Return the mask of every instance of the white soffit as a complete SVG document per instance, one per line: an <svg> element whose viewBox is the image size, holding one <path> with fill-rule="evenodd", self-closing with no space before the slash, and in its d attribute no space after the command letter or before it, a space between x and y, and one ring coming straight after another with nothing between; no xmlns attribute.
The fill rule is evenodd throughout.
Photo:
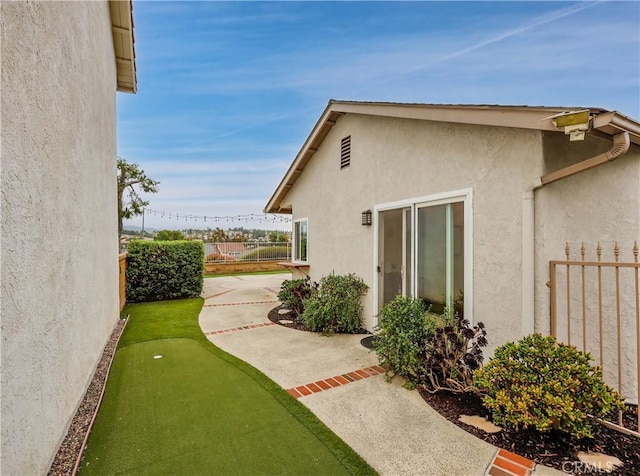
<svg viewBox="0 0 640 476"><path fill-rule="evenodd" d="M122 92L137 93L137 82L134 40L133 8L131 0L111 0L109 3L112 27L112 32L117 73L117 90Z"/></svg>

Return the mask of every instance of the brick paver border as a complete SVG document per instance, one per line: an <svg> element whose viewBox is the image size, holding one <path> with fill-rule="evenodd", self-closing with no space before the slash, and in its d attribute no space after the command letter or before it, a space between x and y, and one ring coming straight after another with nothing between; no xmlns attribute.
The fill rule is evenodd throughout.
<svg viewBox="0 0 640 476"><path fill-rule="evenodd" d="M485 474L489 476L530 476L535 466L535 462L514 453L512 453L503 449L498 449L496 454L486 473Z"/></svg>
<svg viewBox="0 0 640 476"><path fill-rule="evenodd" d="M232 328L213 331L203 333L206 335L214 335L227 333L253 329L267 327L275 325L276 324L272 322L267 322L269 323L264 323L254 324Z"/></svg>
<svg viewBox="0 0 640 476"><path fill-rule="evenodd" d="M359 380L384 373L385 369L379 366L373 366L355 370L355 371L321 380L303 385L287 389L287 392L295 398L299 398L324 391Z"/></svg>

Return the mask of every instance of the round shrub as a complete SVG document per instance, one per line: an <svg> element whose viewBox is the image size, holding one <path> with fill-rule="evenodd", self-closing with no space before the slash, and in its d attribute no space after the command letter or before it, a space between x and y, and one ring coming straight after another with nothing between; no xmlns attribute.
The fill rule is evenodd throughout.
<svg viewBox="0 0 640 476"><path fill-rule="evenodd" d="M394 373L402 376L414 383L420 382L424 375L424 356L428 341L433 337L436 325L434 315L428 313L425 305L422 299L406 296L398 295L391 301L384 305L379 314L378 332L374 340L373 347L378 356L380 363Z"/></svg>
<svg viewBox="0 0 640 476"><path fill-rule="evenodd" d="M362 279L353 274L339 275L332 274L321 278L317 289L312 292L311 296L305 303L305 307L300 319L306 328L312 331L326 333L359 333L362 328L361 318L362 310L361 299L369 288Z"/></svg>
<svg viewBox="0 0 640 476"><path fill-rule="evenodd" d="M602 370L590 364L591 355L578 351L575 347L556 342L554 338L536 334L525 337L516 343L508 343L496 349L494 356L487 365L474 373L474 384L484 394L483 403L493 414L495 424L519 428L534 428L542 433L554 429L568 433L577 438L592 437L592 429L590 415L600 417L622 408L623 398L603 382Z"/></svg>

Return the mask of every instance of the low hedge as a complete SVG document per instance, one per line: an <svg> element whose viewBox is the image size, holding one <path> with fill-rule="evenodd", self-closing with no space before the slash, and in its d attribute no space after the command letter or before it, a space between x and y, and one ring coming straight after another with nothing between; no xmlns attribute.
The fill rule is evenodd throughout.
<svg viewBox="0 0 640 476"><path fill-rule="evenodd" d="M204 249L203 243L199 241L133 241L128 244L128 264L126 275L127 301L136 302L155 301L196 297L201 294L203 285Z"/></svg>

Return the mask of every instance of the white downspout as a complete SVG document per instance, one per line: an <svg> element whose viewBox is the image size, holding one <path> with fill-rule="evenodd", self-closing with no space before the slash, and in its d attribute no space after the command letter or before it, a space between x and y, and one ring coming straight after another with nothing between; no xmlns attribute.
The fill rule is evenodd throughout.
<svg viewBox="0 0 640 476"><path fill-rule="evenodd" d="M522 332L524 336L534 333L535 313L535 190L547 184L567 177L588 169L614 160L627 152L630 145L629 133L625 131L614 136L612 148L608 151L534 180L532 184L524 191L523 198L522 243Z"/></svg>
<svg viewBox="0 0 640 476"><path fill-rule="evenodd" d="M522 246L522 335L525 336L534 333L535 309L535 302L534 297L535 283L534 279L535 275L535 190L543 185L539 177L524 191L523 196Z"/></svg>

